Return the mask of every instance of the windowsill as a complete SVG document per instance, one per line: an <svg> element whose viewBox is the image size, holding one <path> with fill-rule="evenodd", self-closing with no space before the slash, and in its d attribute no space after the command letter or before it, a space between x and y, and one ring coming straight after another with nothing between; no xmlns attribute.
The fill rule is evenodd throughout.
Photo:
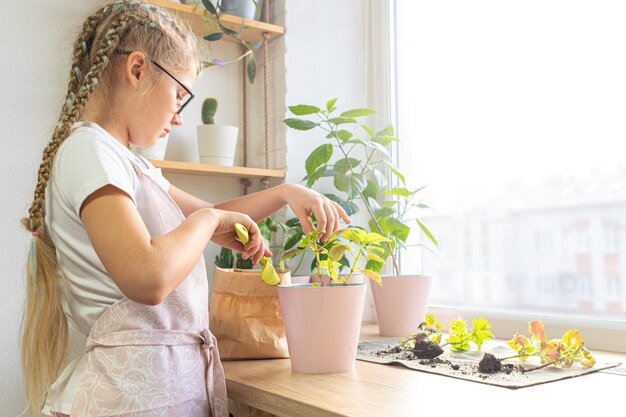
<svg viewBox="0 0 626 417"><path fill-rule="evenodd" d="M227 361L223 363L229 397L239 402L276 415L293 416L389 416L444 415L441 410L448 410L450 415L489 415L499 411L512 416L510 407L516 407L523 415L533 409L544 415L582 415L586 412L596 413L599 405L607 404L610 409L616 409L626 386L626 377L600 372L530 387L514 390L416 371L396 366L381 365L357 360L355 370L347 373L314 375L292 372L289 359L250 361ZM368 324L362 327L361 336L362 341L386 339L380 336L376 325ZM597 351L592 351L599 362L619 361L626 362L626 355Z"/></svg>

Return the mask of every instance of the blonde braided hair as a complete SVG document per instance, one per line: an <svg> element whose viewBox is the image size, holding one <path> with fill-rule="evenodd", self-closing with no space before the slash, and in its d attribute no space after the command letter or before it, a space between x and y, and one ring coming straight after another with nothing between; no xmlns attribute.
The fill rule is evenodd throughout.
<svg viewBox="0 0 626 417"><path fill-rule="evenodd" d="M50 141L43 152L32 203L27 216L20 221L33 236L27 263L27 296L22 325L22 365L29 410L38 416L42 402L51 384L57 379L67 360L68 329L67 321L60 302L57 268L56 249L45 223L45 205L46 191L57 151L70 132L71 127L81 116L88 99L95 89L100 89L109 95L115 87L116 74L111 63L115 49L141 50L160 60L161 64L174 72L181 72L192 68L198 71L199 67L196 39L190 29L175 20L157 7L138 0L122 0L104 6L86 19L81 32L74 44L67 92L58 121ZM163 75L155 74L155 82Z"/></svg>

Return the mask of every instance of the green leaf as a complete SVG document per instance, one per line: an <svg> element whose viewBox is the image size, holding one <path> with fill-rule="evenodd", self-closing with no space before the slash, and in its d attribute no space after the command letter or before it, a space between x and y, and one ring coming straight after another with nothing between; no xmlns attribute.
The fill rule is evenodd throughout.
<svg viewBox="0 0 626 417"><path fill-rule="evenodd" d="M337 100L337 98L334 98L326 102L326 108L328 112L332 112L334 110L334 106Z"/></svg>
<svg viewBox="0 0 626 417"><path fill-rule="evenodd" d="M371 198L375 200L378 195L379 191L378 184L373 180L367 180L367 186L363 192L363 196Z"/></svg>
<svg viewBox="0 0 626 417"><path fill-rule="evenodd" d="M388 217L380 219L379 223L383 229L386 235L390 235L396 238L402 242L406 242L406 240L410 232L410 228L403 220L393 217Z"/></svg>
<svg viewBox="0 0 626 417"><path fill-rule="evenodd" d="M317 107L309 105L297 105L295 106L289 106L289 110L294 114L300 116L318 113L321 109Z"/></svg>
<svg viewBox="0 0 626 417"><path fill-rule="evenodd" d="M346 111L340 114L341 117L345 117L349 118L356 117L360 117L365 116L376 113L376 111L370 109L364 108L360 108L358 109L354 109Z"/></svg>
<svg viewBox="0 0 626 417"><path fill-rule="evenodd" d="M301 119L291 118L287 118L282 121L289 127L298 130L307 131L319 126L319 123L307 120Z"/></svg>
<svg viewBox="0 0 626 417"><path fill-rule="evenodd" d="M203 39L204 39L210 42L215 41L217 41L223 38L224 34L223 32L215 32L213 33L212 33L203 37Z"/></svg>
<svg viewBox="0 0 626 417"><path fill-rule="evenodd" d="M435 246L438 247L438 242L437 240L427 227L418 219L415 220L422 231Z"/></svg>
<svg viewBox="0 0 626 417"><path fill-rule="evenodd" d="M370 148L382 154L386 157L390 159L391 157L387 149L382 145L376 142L372 141L367 141L369 142L364 142L365 145Z"/></svg>
<svg viewBox="0 0 626 417"><path fill-rule="evenodd" d="M283 250L289 250L298 244L304 234L300 226L294 226L287 230L284 237Z"/></svg>
<svg viewBox="0 0 626 417"><path fill-rule="evenodd" d="M360 192L364 190L367 185L366 181L361 174L355 173L345 174L339 173L335 176L334 183L335 187L339 190L347 193L350 199L354 199Z"/></svg>
<svg viewBox="0 0 626 417"><path fill-rule="evenodd" d="M285 252L281 258L282 259L289 259L298 255L305 251L304 250L303 248L295 248Z"/></svg>
<svg viewBox="0 0 626 417"><path fill-rule="evenodd" d="M353 118L337 117L336 118L332 118L328 120L328 122L337 125L351 123L356 123L356 119Z"/></svg>
<svg viewBox="0 0 626 417"><path fill-rule="evenodd" d="M260 221L262 222L257 223L258 226L262 236L270 242L271 238L272 233L269 228L266 222L264 221Z"/></svg>
<svg viewBox="0 0 626 417"><path fill-rule="evenodd" d="M384 194L388 195L392 195L404 197L408 197L414 194L414 193L408 190L407 188L403 187L396 187L385 191Z"/></svg>
<svg viewBox="0 0 626 417"><path fill-rule="evenodd" d="M366 197L371 209L371 210L375 211L381 208L379 203L378 203L377 199L370 197Z"/></svg>
<svg viewBox="0 0 626 417"><path fill-rule="evenodd" d="M403 184L405 183L405 178L392 163L386 160L383 160L383 163L400 179Z"/></svg>
<svg viewBox="0 0 626 417"><path fill-rule="evenodd" d="M255 60L254 53L250 53L248 56L247 61L247 65L246 70L248 79L251 84L253 84L255 80L256 74L256 64Z"/></svg>
<svg viewBox="0 0 626 417"><path fill-rule="evenodd" d="M306 160L305 165L307 175L311 176L320 165L325 164L329 161L332 156L333 152L333 146L329 144L323 144L313 150Z"/></svg>
<svg viewBox="0 0 626 417"><path fill-rule="evenodd" d="M345 130L341 129L343 130L339 130L335 133L335 137L345 142L349 140L353 135L350 131Z"/></svg>
<svg viewBox="0 0 626 417"><path fill-rule="evenodd" d="M334 194L324 194L326 197L335 202L339 204L344 210L348 216L351 216L359 211L358 207L355 203L348 201L342 199Z"/></svg>
<svg viewBox="0 0 626 417"><path fill-rule="evenodd" d="M377 220L378 219L384 218L392 216L397 213L396 212L395 203L393 207L384 207L374 212L374 216Z"/></svg>
<svg viewBox="0 0 626 417"><path fill-rule="evenodd" d="M217 15L217 12L214 6L211 2L210 0L202 0L202 2L205 7L208 11L214 15Z"/></svg>
<svg viewBox="0 0 626 417"><path fill-rule="evenodd" d="M362 128L367 132L370 137L371 138L375 136L374 131L367 126L365 125L361 125Z"/></svg>
<svg viewBox="0 0 626 417"><path fill-rule="evenodd" d="M392 136L395 134L393 125L389 125L377 133L376 132L376 136Z"/></svg>
<svg viewBox="0 0 626 417"><path fill-rule="evenodd" d="M344 174L351 170L352 170L357 167L360 163L361 162L357 159L355 158L351 158L347 157L349 158L344 158L339 160L335 162L334 167L334 171L335 169L336 173L340 173Z"/></svg>
<svg viewBox="0 0 626 417"><path fill-rule="evenodd" d="M297 217L293 217L286 221L285 225L288 227L301 227L299 219Z"/></svg>
<svg viewBox="0 0 626 417"><path fill-rule="evenodd" d="M372 168L370 172L371 172L373 177L377 184L379 189L383 188L387 183L387 180L384 174L379 170L375 168Z"/></svg>
<svg viewBox="0 0 626 417"><path fill-rule="evenodd" d="M310 176L304 177L307 181L306 186L307 188L311 188L314 183L322 177L329 171L334 172L333 170L328 170L327 164L323 164L318 167L315 170Z"/></svg>

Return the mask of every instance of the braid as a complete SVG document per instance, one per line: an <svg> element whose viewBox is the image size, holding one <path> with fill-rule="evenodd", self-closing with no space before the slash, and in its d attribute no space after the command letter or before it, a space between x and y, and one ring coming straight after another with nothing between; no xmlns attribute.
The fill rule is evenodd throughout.
<svg viewBox="0 0 626 417"><path fill-rule="evenodd" d="M83 60L87 55L84 46L95 31L106 9L101 9L101 11L85 22L84 29L88 30L75 42L73 68L70 74L69 90L57 125L51 140L43 152L43 156L38 173L38 181L35 189L34 198L27 218L22 219L22 225L31 232L38 232L43 225L45 216L45 190L47 186L53 161L59 146L68 135L71 127L79 118L90 95L98 83L98 79L100 75L110 62L109 58L119 43L120 38L128 24L132 20L136 20L139 16L128 13L121 13L113 21L99 45L91 65L84 77L82 83L79 82L77 61ZM80 88L74 88L80 84Z"/></svg>

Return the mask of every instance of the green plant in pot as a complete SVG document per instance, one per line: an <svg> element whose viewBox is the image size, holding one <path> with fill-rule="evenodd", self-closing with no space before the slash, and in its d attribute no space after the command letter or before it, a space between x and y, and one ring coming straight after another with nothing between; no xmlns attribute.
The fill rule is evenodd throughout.
<svg viewBox="0 0 626 417"><path fill-rule="evenodd" d="M278 285L278 291L289 349L291 365L294 371L308 373L334 373L351 371L354 367L363 311L366 289L365 283L351 283L354 272L358 270L374 281L380 281L378 273L370 270L366 267L358 268L359 261L374 256L384 250L379 245L388 240L382 236L356 228L336 231L323 243L318 240L323 233L314 228L312 232L303 236L296 248L286 252L282 257L286 259L306 251L313 252L316 260L316 273L319 277L326 273L332 280L327 286L323 281L318 283L291 285ZM339 261L348 254L353 254L352 267L348 275L342 276L338 273ZM321 259L321 255L326 255L326 259Z"/></svg>
<svg viewBox="0 0 626 417"><path fill-rule="evenodd" d="M254 50L259 48L261 42L252 44L242 39L241 36L244 30L244 24L237 30L227 27L222 20L222 14L231 11L241 9L243 12L243 8L233 4L232 0L222 5L221 1L215 5L209 0L202 0L203 7L210 13L205 14L205 24L208 35L202 37L207 41L212 42L221 40L224 36L228 36L238 42L243 48L244 52L233 59L225 60L214 58L209 61L204 63L205 67L215 66L224 67L247 58L246 69L246 73L250 84L254 83L256 75L256 63L254 55ZM261 8L257 1L249 0L253 5L255 10L253 15L258 16Z"/></svg>
<svg viewBox="0 0 626 417"><path fill-rule="evenodd" d="M362 206L367 212L369 229L389 239L383 246L385 252L380 254L381 260L392 259L393 274L383 276L383 286L372 286L380 333L386 336L401 336L416 329L426 313L431 277L416 274L400 275L398 256L399 250L403 249L411 231L416 228L436 247L438 241L419 218L408 219L415 209L429 208L424 203L414 201L423 187L412 189L406 187L404 176L394 164L387 147L398 140L391 125L377 132L362 122L362 118L375 113L372 109L360 108L339 112L336 106L336 99L331 99L322 107L306 104L289 107L290 112L297 117L285 119L286 125L295 130L322 132L325 142L313 150L305 162L306 176L304 180L309 188L325 177L332 177L335 189L346 198L334 197L343 206ZM372 258L368 263L368 269L380 272L384 263ZM390 187L387 180L389 174L399 186Z"/></svg>
<svg viewBox="0 0 626 417"><path fill-rule="evenodd" d="M238 127L226 125L215 124L215 116L219 102L214 98L210 97L204 100L201 115L203 124L197 126L199 158L200 163L232 166L234 162L238 136Z"/></svg>

